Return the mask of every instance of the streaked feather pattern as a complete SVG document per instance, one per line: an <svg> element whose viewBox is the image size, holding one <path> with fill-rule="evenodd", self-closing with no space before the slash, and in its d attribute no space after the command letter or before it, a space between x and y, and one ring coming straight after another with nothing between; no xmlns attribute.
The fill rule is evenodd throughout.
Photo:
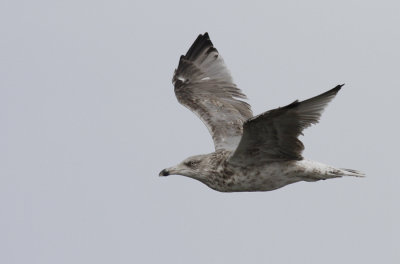
<svg viewBox="0 0 400 264"><path fill-rule="evenodd" d="M173 83L175 87L175 93L178 101L196 114L205 124L209 130L212 136L216 150L220 149L231 150L236 149L241 137L243 124L248 118L252 117L252 112L249 104L239 99L246 99L246 97L237 86L233 83L232 78L222 58L213 45L207 33L203 35L199 35L185 56L181 56L178 67L175 71L173 78Z"/></svg>
<svg viewBox="0 0 400 264"><path fill-rule="evenodd" d="M301 102L296 101L286 106L268 111L250 119L245 122L243 136L238 147L228 161L237 164L250 164L255 165L267 162L278 161L299 160L303 159L302 154L304 147L302 143L298 138L304 129L318 122L323 111L327 105L336 95L343 85L339 85L334 88L320 95Z"/></svg>
<svg viewBox="0 0 400 264"><path fill-rule="evenodd" d="M302 143L298 138L306 128L318 122L326 106L336 95L343 85L339 85L325 93L301 102L295 101L289 105L271 110L254 117L249 105L243 101L246 97L237 86L233 83L232 78L220 55L213 45L207 33L199 36L190 48L185 56L181 56L178 67L175 71L172 81L175 87L175 93L178 101L196 114L205 124L211 133L216 150L212 153L188 157L179 164L162 170L159 176L178 175L183 175L200 181L215 190L225 192L262 191L271 191L296 182L303 181L311 182L345 176L364 177L363 173L350 169L340 169L314 161L303 159L302 154L304 147Z"/></svg>

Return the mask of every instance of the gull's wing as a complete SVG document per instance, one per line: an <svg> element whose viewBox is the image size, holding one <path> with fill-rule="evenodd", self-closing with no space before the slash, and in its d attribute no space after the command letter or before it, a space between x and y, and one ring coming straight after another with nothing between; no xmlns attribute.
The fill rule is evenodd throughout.
<svg viewBox="0 0 400 264"><path fill-rule="evenodd" d="M336 95L343 85L339 85L334 88L320 95L301 102L296 101L286 106L271 110L250 119L244 123L244 129L243 136L236 150L229 160L230 163L241 165L261 165L267 162L291 160L301 160L304 147L302 143L298 138L304 129L318 122L323 111L327 105Z"/></svg>
<svg viewBox="0 0 400 264"><path fill-rule="evenodd" d="M188 51L185 56L181 56L178 67L175 71L173 78L173 83L175 87L175 93L177 98L180 103L195 113L203 122L207 127L212 136L216 150L221 149L234 150L239 143L242 133L243 123L253 115L249 105L245 102L238 99L246 99L246 97L241 91L233 82L232 78L222 58L211 42L207 32L203 35L199 35Z"/></svg>

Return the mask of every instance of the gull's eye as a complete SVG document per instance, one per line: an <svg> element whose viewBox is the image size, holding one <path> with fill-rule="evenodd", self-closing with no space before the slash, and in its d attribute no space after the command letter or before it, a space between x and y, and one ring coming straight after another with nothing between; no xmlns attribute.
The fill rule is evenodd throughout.
<svg viewBox="0 0 400 264"><path fill-rule="evenodd" d="M189 161L185 163L186 166L192 168L197 166L198 165L198 161Z"/></svg>

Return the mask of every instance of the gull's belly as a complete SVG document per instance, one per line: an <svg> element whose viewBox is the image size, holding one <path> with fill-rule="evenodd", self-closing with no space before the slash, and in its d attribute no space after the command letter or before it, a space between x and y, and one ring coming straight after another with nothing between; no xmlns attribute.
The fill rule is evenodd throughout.
<svg viewBox="0 0 400 264"><path fill-rule="evenodd" d="M246 191L268 191L277 189L292 183L304 180L309 181L314 181L319 180L316 175L320 175L323 173L325 165L316 162L305 160L300 161L274 162L261 167L252 169L244 168L231 168L233 173L231 177L224 180L223 186L216 186L219 191L231 192Z"/></svg>
<svg viewBox="0 0 400 264"><path fill-rule="evenodd" d="M294 173L293 168L279 162L280 163L272 163L267 166L254 169L255 170L238 170L234 177L236 184L232 185L234 191L268 191L277 189L282 187L291 183L297 182L299 178L294 177Z"/></svg>

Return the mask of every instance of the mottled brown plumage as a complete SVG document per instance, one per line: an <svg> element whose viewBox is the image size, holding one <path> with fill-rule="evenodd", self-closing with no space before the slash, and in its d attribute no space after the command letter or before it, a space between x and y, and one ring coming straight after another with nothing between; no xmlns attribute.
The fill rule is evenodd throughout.
<svg viewBox="0 0 400 264"><path fill-rule="evenodd" d="M206 125L213 139L216 151L209 154L193 156L186 159L181 163L160 172L160 176L166 176L172 174L184 175L198 180L215 190L227 192L242 191L266 191L273 190L298 181L314 181L345 176L364 176L360 172L353 170L336 168L316 162L303 159L302 154L304 147L298 137L304 129L318 122L325 107L336 95L343 85L339 85L323 94L301 102L296 101L286 106L271 110L254 117L249 104L242 100L247 98L234 83L230 74L221 57L211 41L207 33L199 36L190 48L185 56L181 56L178 66L174 73L173 82L177 99L183 105L195 113Z"/></svg>
<svg viewBox="0 0 400 264"><path fill-rule="evenodd" d="M175 93L179 102L198 115L208 128L212 136L216 150L221 149L234 150L239 142L242 134L243 123L253 115L249 104L239 99L246 99L246 96L235 85L230 74L217 50L213 46L207 33L198 37L185 56L181 56L178 67L175 71L173 78L173 83L175 87Z"/></svg>

